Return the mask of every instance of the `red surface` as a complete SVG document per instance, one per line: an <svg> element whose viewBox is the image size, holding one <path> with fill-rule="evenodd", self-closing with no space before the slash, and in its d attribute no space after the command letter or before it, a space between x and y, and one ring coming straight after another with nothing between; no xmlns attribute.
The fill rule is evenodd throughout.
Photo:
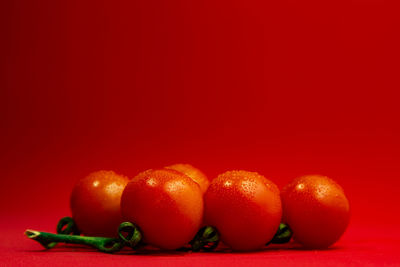
<svg viewBox="0 0 400 267"><path fill-rule="evenodd" d="M224 250L212 253L194 253L153 251L146 253L134 253L129 249L113 255L97 252L89 248L66 246L58 247L48 251L42 249L40 245L22 236L22 229L33 226L37 229L53 231L57 219L52 217L38 218L31 216L24 218L20 217L9 220L0 224L3 230L0 239L0 251L1 264L12 266L21 265L30 265L39 266L43 265L80 266L123 266L132 265L155 266L241 266L245 265L256 266L337 266L347 265L356 266L398 266L400 262L399 248L400 236L400 231L394 227L386 229L367 227L369 228L351 226L340 241L333 247L327 250L303 250L292 244L288 245L277 245L254 252L242 253L234 253ZM11 228L9 222L14 224Z"/></svg>
<svg viewBox="0 0 400 267"><path fill-rule="evenodd" d="M131 262L163 264L254 263L333 264L398 264L399 236L396 226L400 223L398 212L400 176L399 67L398 7L391 1L378 0L326 1L303 0L263 1L212 1L208 0L188 1L50 1L0 0L1 61L0 86L0 161L1 261L9 265L28 263L40 264L89 263ZM324 251L274 250L260 253L234 254L153 255L144 257L113 256L96 253L74 252L70 249L54 252L41 252L39 246L21 236L25 228L51 231L58 218L69 214L68 197L75 181L93 171L101 169L111 169L131 177L144 169L161 167L180 162L188 162L199 168L211 177L230 169L243 169L260 172L281 187L294 177L309 173L317 173L330 176L343 186L351 203L352 217L348 231L335 249Z"/></svg>

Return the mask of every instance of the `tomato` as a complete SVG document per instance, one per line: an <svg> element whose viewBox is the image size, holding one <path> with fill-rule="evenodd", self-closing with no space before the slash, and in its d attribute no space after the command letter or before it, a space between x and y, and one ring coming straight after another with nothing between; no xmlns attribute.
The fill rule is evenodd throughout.
<svg viewBox="0 0 400 267"><path fill-rule="evenodd" d="M282 211L279 190L275 184L261 175L255 172L239 171L229 171L220 175L212 181L207 191L204 196L205 206L205 219L206 223L217 228L220 234L221 241L223 242L234 250L246 251L257 249L263 246L272 239L278 228L281 220Z"/></svg>
<svg viewBox="0 0 400 267"><path fill-rule="evenodd" d="M165 167L165 168L170 169L172 169L181 172L185 174L195 181L200 187L202 192L205 193L210 183L209 180L205 174L198 169L189 164L176 164Z"/></svg>
<svg viewBox="0 0 400 267"><path fill-rule="evenodd" d="M342 188L335 182L328 177L317 175L309 175L297 178L283 188L281 195L283 206L283 220L292 228L294 240L309 248L327 248L338 240L344 232L349 222L350 214L350 210L349 203Z"/></svg>
<svg viewBox="0 0 400 267"><path fill-rule="evenodd" d="M176 249L188 244L198 231L202 221L203 211L203 201L201 189L191 178L180 172L168 169L160 169L158 170L149 170L141 173L131 180L124 190L121 200L121 211L124 219L138 225L142 232L144 242L150 245L164 249Z"/></svg>
<svg viewBox="0 0 400 267"><path fill-rule="evenodd" d="M81 232L86 235L93 236L108 236L110 237L117 236L117 230L119 225L122 221L122 217L120 211L120 201L122 193L129 180L126 176L119 175L112 171L98 171L90 174L77 182L73 189L70 200L70 205L72 216Z"/></svg>

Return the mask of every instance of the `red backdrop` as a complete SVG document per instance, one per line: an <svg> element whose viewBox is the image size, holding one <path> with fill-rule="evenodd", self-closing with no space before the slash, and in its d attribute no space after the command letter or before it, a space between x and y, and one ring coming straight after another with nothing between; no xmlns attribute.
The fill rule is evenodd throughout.
<svg viewBox="0 0 400 267"><path fill-rule="evenodd" d="M287 0L283 1L213 1L207 0L185 1L44 1L11 0L0 2L1 41L0 118L1 214L13 222L21 220L21 233L27 226L45 230L61 216L69 214L69 194L76 180L95 170L110 169L132 177L140 171L180 162L192 163L211 177L230 169L258 171L274 181L281 187L294 177L310 173L325 174L335 179L343 186L352 206L352 219L349 230L359 227L377 226L383 228L400 224L399 215L392 211L398 209L400 181L399 66L398 9L389 1L368 0L338 1Z"/></svg>

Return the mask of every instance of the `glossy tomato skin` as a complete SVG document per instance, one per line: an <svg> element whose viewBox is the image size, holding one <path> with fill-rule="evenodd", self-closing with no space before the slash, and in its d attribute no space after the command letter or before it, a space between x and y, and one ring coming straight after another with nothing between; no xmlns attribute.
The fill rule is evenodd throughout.
<svg viewBox="0 0 400 267"><path fill-rule="evenodd" d="M98 171L90 174L77 182L73 189L70 200L70 205L72 216L81 232L86 235L91 236L100 236L113 237L117 236L117 229L122 220L120 209L120 201L122 193L129 180L126 176L119 175L112 171Z"/></svg>
<svg viewBox="0 0 400 267"><path fill-rule="evenodd" d="M121 210L124 219L138 225L142 232L145 243L163 249L171 250L176 249L188 244L198 231L202 221L203 211L203 202L202 193L199 187L191 178L180 172L168 169L162 169L158 170L149 170L139 174L129 182L124 191L121 200Z"/></svg>
<svg viewBox="0 0 400 267"><path fill-rule="evenodd" d="M175 164L165 167L166 168L175 170L185 174L193 180L199 185L201 190L203 194L205 193L210 183L209 180L205 174L201 171L193 166L189 164Z"/></svg>
<svg viewBox="0 0 400 267"><path fill-rule="evenodd" d="M293 238L307 248L323 249L328 247L335 243L342 235L347 227L350 217L350 206L342 188L335 182L331 179L325 176L315 175L307 175L295 179L290 183L284 187L281 193L283 208L283 221L287 223L293 231Z"/></svg>
<svg viewBox="0 0 400 267"><path fill-rule="evenodd" d="M212 181L207 191L204 196L205 206L205 219L206 223L217 228L220 234L221 240L223 242L234 250L243 251L247 251L259 249L272 239L278 228L281 220L282 211L279 190L275 184L258 173L243 171L229 171L220 175Z"/></svg>

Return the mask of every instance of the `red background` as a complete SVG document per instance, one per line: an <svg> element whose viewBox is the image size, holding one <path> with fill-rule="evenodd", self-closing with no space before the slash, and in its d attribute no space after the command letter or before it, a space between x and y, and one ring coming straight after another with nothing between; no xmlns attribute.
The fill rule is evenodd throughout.
<svg viewBox="0 0 400 267"><path fill-rule="evenodd" d="M400 241L398 207L400 182L399 67L398 8L392 2L375 0L352 0L216 1L206 0L184 1L167 0L101 1L49 1L8 0L0 2L1 61L0 86L0 167L1 171L0 200L3 256L11 262L27 263L28 256L35 256L38 263L70 263L66 254L54 252L36 253L41 248L21 235L26 228L51 231L59 218L69 214L69 194L76 180L95 170L110 169L132 177L140 171L180 162L190 163L200 168L211 178L224 171L234 169L257 171L274 181L281 187L296 176L311 173L325 174L333 178L343 186L351 203L352 219L348 230L334 251L278 251L239 255L198 256L194 255L142 258L143 263L187 263L194 259L198 263L260 263L260 259L283 263L311 263L317 260L351 264L350 256L356 257L356 263L400 263L400 258L393 252ZM88 254L76 252L68 255L84 260ZM98 259L114 259L108 255L96 254Z"/></svg>

